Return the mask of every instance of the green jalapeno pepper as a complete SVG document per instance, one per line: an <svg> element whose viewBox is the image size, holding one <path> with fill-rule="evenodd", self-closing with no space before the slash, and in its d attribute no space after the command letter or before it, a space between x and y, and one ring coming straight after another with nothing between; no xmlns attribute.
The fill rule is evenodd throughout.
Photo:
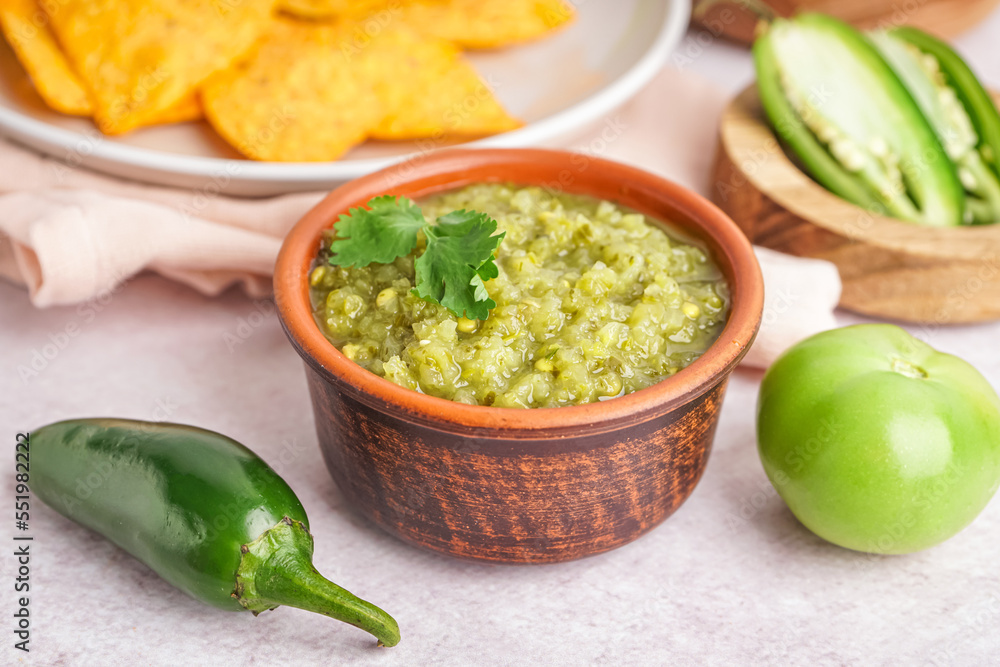
<svg viewBox="0 0 1000 667"><path fill-rule="evenodd" d="M288 485L266 463L243 445L218 433L184 425L115 419L80 419L51 424L30 433L32 489L40 499L65 516L97 532L142 561L171 584L203 602L223 609L259 612L286 605L316 612L366 630L378 639L380 645L393 646L399 642L398 625L387 613L323 578L312 565L313 542L304 508Z"/></svg>
<svg viewBox="0 0 1000 667"><path fill-rule="evenodd" d="M997 157L1000 150L1000 115L988 94L966 63L945 43L915 28L903 27L870 33L868 37L904 83L937 134L949 157L955 164L966 195L964 222L978 224L1000 221L1000 184Z"/></svg>
<svg viewBox="0 0 1000 667"><path fill-rule="evenodd" d="M753 52L758 79L758 92L765 110L777 132L808 171L822 185L835 194L855 204L871 209L881 205L877 196L867 184L850 172L834 158L804 123L787 98L782 87L780 70L771 42L771 36L765 32L756 41Z"/></svg>
<svg viewBox="0 0 1000 667"><path fill-rule="evenodd" d="M762 106L776 131L820 184L855 204L905 220L932 226L949 226L961 224L965 207L964 191L956 170L936 134L898 76L863 35L845 23L822 14L802 14L790 19L777 18L765 27L753 46Z"/></svg>

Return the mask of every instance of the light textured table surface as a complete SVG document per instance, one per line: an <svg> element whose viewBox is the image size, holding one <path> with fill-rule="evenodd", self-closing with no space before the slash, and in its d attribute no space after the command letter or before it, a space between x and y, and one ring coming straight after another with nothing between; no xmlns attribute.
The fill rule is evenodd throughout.
<svg viewBox="0 0 1000 667"><path fill-rule="evenodd" d="M404 640L396 649L378 649L364 632L288 607L259 616L215 611L177 592L124 552L35 502L31 517L31 654L12 649L15 562L11 555L12 520L3 522L6 545L0 552L0 664L63 665L253 665L776 664L896 664L983 665L1000 660L1000 500L995 500L969 529L937 548L906 557L870 557L828 545L799 525L770 487L757 458L752 420L760 373L740 370L733 375L706 475L687 503L668 521L633 544L601 556L556 566L512 567L470 564L419 551L386 535L346 507L319 457L302 367L269 307L232 292L212 300L159 278L142 275L102 301L83 306L34 310L23 291L0 282L0 346L4 383L0 393L0 412L9 460L2 477L5 503L13 501L14 434L61 418L110 415L191 423L223 432L253 447L295 487L313 521L317 568L338 583L384 607L399 620ZM1000 387L1000 324L922 330L921 336L939 349L964 356ZM748 55L739 49L689 35L680 50L692 58L677 61L735 92L753 77ZM991 87L1000 87L1000 62L996 57L1000 13L957 42ZM65 343L37 375L22 380L16 372L47 344ZM843 324L862 320L842 313Z"/></svg>

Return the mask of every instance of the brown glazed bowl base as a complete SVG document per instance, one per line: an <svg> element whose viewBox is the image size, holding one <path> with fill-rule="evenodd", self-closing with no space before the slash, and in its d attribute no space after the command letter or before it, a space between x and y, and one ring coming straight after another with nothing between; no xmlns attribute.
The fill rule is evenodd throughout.
<svg viewBox="0 0 1000 667"><path fill-rule="evenodd" d="M326 396L321 376L307 368L319 439L327 466L348 501L389 533L411 544L460 558L509 563L551 563L604 552L633 541L666 519L688 498L703 473L718 420L716 416L725 390L725 380L701 397L664 416L641 424L626 439L612 443L605 432L570 441L555 439L516 442L474 436L445 440L437 430L418 425L404 426L381 415L373 417L353 400Z"/></svg>

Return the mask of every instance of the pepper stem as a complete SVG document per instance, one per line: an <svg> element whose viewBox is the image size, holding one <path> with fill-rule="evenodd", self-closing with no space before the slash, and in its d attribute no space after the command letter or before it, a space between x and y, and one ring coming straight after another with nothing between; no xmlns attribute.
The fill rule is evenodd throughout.
<svg viewBox="0 0 1000 667"><path fill-rule="evenodd" d="M399 642L400 636L397 623L389 614L374 605L359 598L320 575L312 563L313 539L303 523L286 517L280 522L263 533L251 543L242 547L242 556L236 575L236 586L233 595L242 606L255 614L283 605L294 607L321 614L352 625L368 632L377 638L379 646L394 646Z"/></svg>

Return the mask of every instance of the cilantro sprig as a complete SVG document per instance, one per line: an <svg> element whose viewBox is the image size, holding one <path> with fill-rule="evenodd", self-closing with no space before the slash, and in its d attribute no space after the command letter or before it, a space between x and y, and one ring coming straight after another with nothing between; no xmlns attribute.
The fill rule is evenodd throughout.
<svg viewBox="0 0 1000 667"><path fill-rule="evenodd" d="M407 198L386 195L369 200L366 208L353 208L335 223L336 237L330 246L332 265L364 267L372 263L388 263L413 251L417 243L419 233L423 233L426 243L424 251L415 261L415 285L412 292L423 300L444 306L455 316L483 320L496 305L487 292L485 282L499 275L493 255L506 233L495 234L498 223L487 214L474 211L458 210L439 217L434 225L426 223L420 208Z"/></svg>

